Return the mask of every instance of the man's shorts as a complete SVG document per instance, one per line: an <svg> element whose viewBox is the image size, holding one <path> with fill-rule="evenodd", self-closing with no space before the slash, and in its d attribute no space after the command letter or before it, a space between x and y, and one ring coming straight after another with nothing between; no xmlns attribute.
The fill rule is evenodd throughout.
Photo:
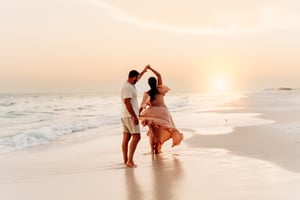
<svg viewBox="0 0 300 200"><path fill-rule="evenodd" d="M127 133L134 134L139 134L140 132L140 127L139 125L135 125L133 119L131 117L127 117L125 118L121 118L122 123L123 127L123 131Z"/></svg>

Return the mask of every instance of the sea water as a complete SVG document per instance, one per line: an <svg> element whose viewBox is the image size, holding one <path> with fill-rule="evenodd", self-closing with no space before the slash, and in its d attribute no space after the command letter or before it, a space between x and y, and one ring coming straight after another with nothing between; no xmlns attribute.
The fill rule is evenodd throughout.
<svg viewBox="0 0 300 200"><path fill-rule="evenodd" d="M119 123L119 111L120 103L119 98L115 95L81 94L2 94L0 97L0 153L4 153L23 149L34 146L48 143L66 135L82 132L88 129L96 128L102 126L117 126Z"/></svg>
<svg viewBox="0 0 300 200"><path fill-rule="evenodd" d="M89 134L85 130L96 128L109 128L121 131L120 116L121 100L119 94L14 94L0 94L0 153L7 153L28 148L39 145L44 145L62 138L67 135L71 137L75 134ZM214 94L184 93L178 94L176 93L166 94L165 100L178 128L183 130L191 130L198 134L225 134L231 132L235 126L251 125L269 123L273 122L258 118L259 113L242 113L228 114L233 107L221 107L225 110L228 109L228 113L218 113L213 111L218 109L225 103L245 97L243 94ZM107 133L101 131L100 136L105 137ZM120 134L120 131L115 131L115 134ZM290 101L296 101L295 99L289 98ZM139 101L141 101L141 95L139 95Z"/></svg>

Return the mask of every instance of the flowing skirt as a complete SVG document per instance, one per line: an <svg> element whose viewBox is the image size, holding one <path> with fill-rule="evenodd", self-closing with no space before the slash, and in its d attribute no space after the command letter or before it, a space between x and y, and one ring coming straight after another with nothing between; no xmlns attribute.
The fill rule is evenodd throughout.
<svg viewBox="0 0 300 200"><path fill-rule="evenodd" d="M158 152L160 152L161 147L164 142L172 138L172 147L176 145L179 145L180 143L183 139L183 134L179 132L174 123L171 115L166 106L153 106L149 108L148 108L141 113L140 118L141 122L143 126L148 126L149 128L148 134L150 141L156 141L158 146Z"/></svg>

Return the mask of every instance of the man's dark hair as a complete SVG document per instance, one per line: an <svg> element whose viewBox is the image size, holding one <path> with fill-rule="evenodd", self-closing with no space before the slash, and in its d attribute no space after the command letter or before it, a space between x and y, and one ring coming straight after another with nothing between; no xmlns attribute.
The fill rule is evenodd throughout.
<svg viewBox="0 0 300 200"><path fill-rule="evenodd" d="M139 76L139 72L135 70L131 70L128 75L129 78L135 77Z"/></svg>

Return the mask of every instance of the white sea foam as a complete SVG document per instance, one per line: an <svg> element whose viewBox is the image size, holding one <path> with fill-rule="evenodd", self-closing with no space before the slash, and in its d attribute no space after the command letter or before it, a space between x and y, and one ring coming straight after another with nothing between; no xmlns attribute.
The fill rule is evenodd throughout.
<svg viewBox="0 0 300 200"><path fill-rule="evenodd" d="M88 119L90 120L76 121L62 124L58 124L27 130L21 133L12 136L8 136L0 138L0 153L5 153L13 151L20 150L39 145L46 144L50 142L58 139L63 136L78 132L81 132L90 129L96 128L100 126L109 124L112 126L117 123L117 119L104 120L94 119Z"/></svg>

